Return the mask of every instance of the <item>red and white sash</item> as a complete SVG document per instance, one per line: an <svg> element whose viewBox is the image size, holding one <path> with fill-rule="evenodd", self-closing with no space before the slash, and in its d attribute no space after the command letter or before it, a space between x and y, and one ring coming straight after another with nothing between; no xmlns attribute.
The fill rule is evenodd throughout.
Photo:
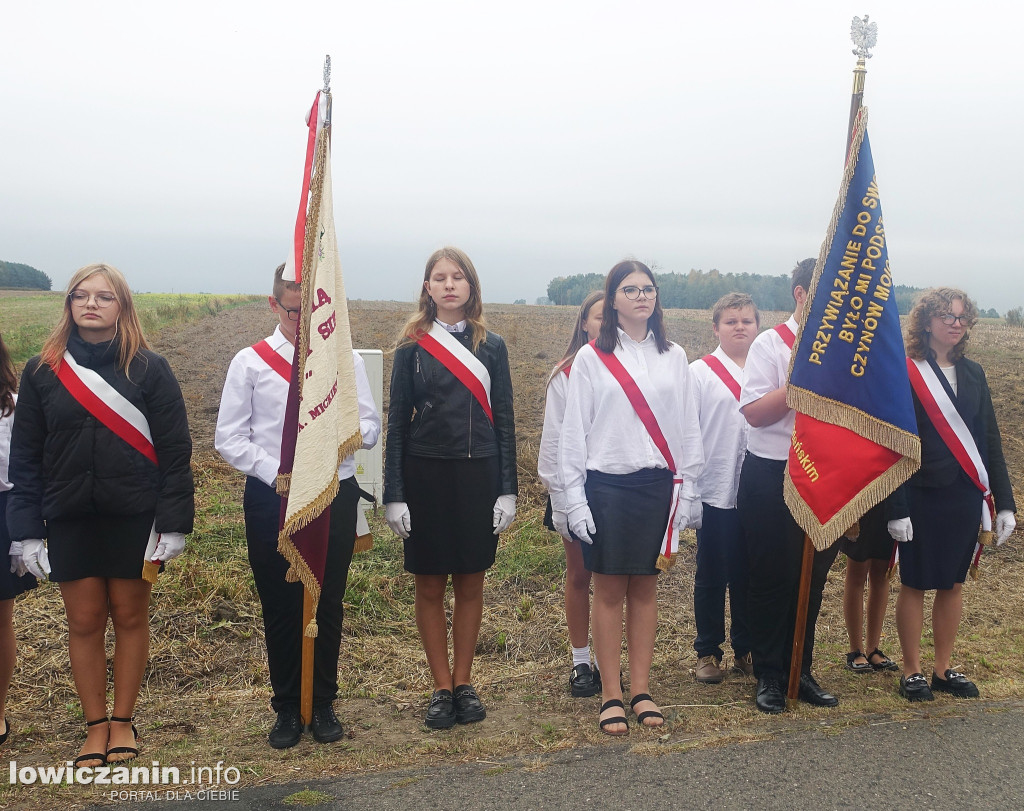
<svg viewBox="0 0 1024 811"><path fill-rule="evenodd" d="M70 352L65 351L56 376L75 400L103 425L155 464L158 462L148 421L142 412L94 371L83 367L76 363Z"/></svg>
<svg viewBox="0 0 1024 811"><path fill-rule="evenodd" d="M778 325L773 328L782 339L788 348L792 350L794 345L796 336L786 322Z"/></svg>
<svg viewBox="0 0 1024 811"><path fill-rule="evenodd" d="M483 363L456 338L439 324L434 322L429 332L418 340L419 345L439 362L461 382L465 385L484 410L489 420L494 424L490 399L490 375Z"/></svg>
<svg viewBox="0 0 1024 811"><path fill-rule="evenodd" d="M982 509L982 529L988 532L992 530L995 507L993 496L990 490L988 474L972 434L947 393L931 365L926 361L907 358L908 375L914 391L940 436L975 486L983 493L984 501Z"/></svg>
<svg viewBox="0 0 1024 811"><path fill-rule="evenodd" d="M637 383L614 354L605 352L597 348L596 344L592 340L591 345L599 358L622 388L628 400L673 474L673 487L671 505L667 525L661 546L667 565L671 565L672 555L678 551L678 532L673 526L678 508L678 499L683 480L677 472L676 464L668 444L650 404Z"/></svg>
<svg viewBox="0 0 1024 811"><path fill-rule="evenodd" d="M728 370L722 361L711 353L702 358L703 362L712 370L733 395L738 403L741 393L741 388L740 384Z"/></svg>
<svg viewBox="0 0 1024 811"><path fill-rule="evenodd" d="M266 339L264 339L251 347L262 360L273 370L279 374L286 382L290 383L291 377L292 363L286 360L277 352L272 348Z"/></svg>

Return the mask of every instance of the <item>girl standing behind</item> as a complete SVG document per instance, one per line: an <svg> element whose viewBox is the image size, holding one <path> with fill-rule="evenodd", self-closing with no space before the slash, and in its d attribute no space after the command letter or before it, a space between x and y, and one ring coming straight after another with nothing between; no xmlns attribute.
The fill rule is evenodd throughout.
<svg viewBox="0 0 1024 811"><path fill-rule="evenodd" d="M19 563L22 550L22 543L11 543L6 524L7 503L12 485L9 472L9 460L11 436L15 407L17 401L15 369L7 348L0 335L0 551L12 556L11 567L0 565L0 717L3 721L3 730L0 736L0 744L6 742L10 733L10 726L6 716L6 700L16 661L16 640L13 622L14 598L23 592L36 586L36 579Z"/></svg>
<svg viewBox="0 0 1024 811"><path fill-rule="evenodd" d="M393 531L404 539L404 568L415 576L415 617L435 687L425 719L427 727L439 729L482 720L487 712L471 684L471 670L482 617L484 575L494 562L498 534L508 527L515 515L517 486L512 388L505 341L484 327L480 282L470 258L458 248L448 247L436 251L427 261L417 311L404 328L394 355L387 425L384 496L386 520ZM449 661L444 598L450 574L454 593L452 632L453 659Z"/></svg>
<svg viewBox="0 0 1024 811"><path fill-rule="evenodd" d="M677 531L688 526L700 527L700 499L694 488L703 463L702 444L685 351L667 340L654 275L648 267L632 259L615 265L606 278L602 325L595 344L581 347L572 366L560 445L560 463L569 528L586 545L581 548L586 569L594 573L593 634L602 685L601 730L611 735L628 734L620 683L623 610L625 606L633 710L643 726L662 726L664 718L648 691L657 622L656 575L670 564L677 547Z"/></svg>
<svg viewBox="0 0 1024 811"><path fill-rule="evenodd" d="M573 697L592 696L601 690L600 671L592 667L589 641L590 625L590 594L591 574L584 566L580 543L568 530L565 500L558 465L559 440L565 410L570 368L578 350L599 335L602 319L604 291L594 291L582 303L567 350L550 375L547 386L543 429L538 458L538 473L549 492L545 523L548 528L559 533L563 540L566 558L565 612L572 652L573 667L569 679L570 692Z"/></svg>

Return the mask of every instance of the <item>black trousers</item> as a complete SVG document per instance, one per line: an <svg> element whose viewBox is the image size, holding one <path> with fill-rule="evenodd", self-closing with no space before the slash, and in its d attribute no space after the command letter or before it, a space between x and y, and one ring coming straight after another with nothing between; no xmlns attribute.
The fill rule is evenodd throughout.
<svg viewBox="0 0 1024 811"><path fill-rule="evenodd" d="M243 501L249 560L262 606L271 684L273 691L271 703L275 713L287 708L298 710L300 702L303 589L301 582L286 582L285 577L289 564L277 549L281 499L275 490L254 477L247 477ZM337 675L343 616L343 601L354 544L359 491L355 477L340 481L340 491L331 506L328 547L324 578L316 617L318 632L314 645L313 701L316 706L332 703L338 695Z"/></svg>
<svg viewBox="0 0 1024 811"><path fill-rule="evenodd" d="M737 498L737 504L748 564L749 579L747 608L752 658L756 677L773 677L785 685L788 679L792 650L804 540L804 533L792 516L784 501L783 488L785 461L766 459L747 452L742 468ZM816 625L827 575L838 551L834 544L826 550L814 554L801 672L810 675Z"/></svg>

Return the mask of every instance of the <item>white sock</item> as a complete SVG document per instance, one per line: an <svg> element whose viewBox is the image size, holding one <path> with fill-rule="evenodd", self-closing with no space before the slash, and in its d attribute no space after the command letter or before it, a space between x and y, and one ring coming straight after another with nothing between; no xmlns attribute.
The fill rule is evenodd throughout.
<svg viewBox="0 0 1024 811"><path fill-rule="evenodd" d="M580 664L585 664L590 666L591 662L590 646L589 645L579 648L571 647L574 667Z"/></svg>

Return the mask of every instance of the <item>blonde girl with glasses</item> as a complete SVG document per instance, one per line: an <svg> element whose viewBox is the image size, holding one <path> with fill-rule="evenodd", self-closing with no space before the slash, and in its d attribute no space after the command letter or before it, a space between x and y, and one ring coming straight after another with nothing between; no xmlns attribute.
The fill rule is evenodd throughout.
<svg viewBox="0 0 1024 811"><path fill-rule="evenodd" d="M11 494L8 507L8 526L12 540L22 543L22 554L11 558L16 567L59 584L67 616L71 667L88 733L74 765L93 767L135 759L139 752L138 734L132 720L148 658L150 582L142 577L144 561L163 563L179 555L194 521L194 488L190 465L191 443L182 393L166 359L148 349L125 277L113 266L93 263L72 274L60 321L46 340L41 353L25 364L11 446ZM112 713L108 719L105 633L109 618L114 630Z"/></svg>

